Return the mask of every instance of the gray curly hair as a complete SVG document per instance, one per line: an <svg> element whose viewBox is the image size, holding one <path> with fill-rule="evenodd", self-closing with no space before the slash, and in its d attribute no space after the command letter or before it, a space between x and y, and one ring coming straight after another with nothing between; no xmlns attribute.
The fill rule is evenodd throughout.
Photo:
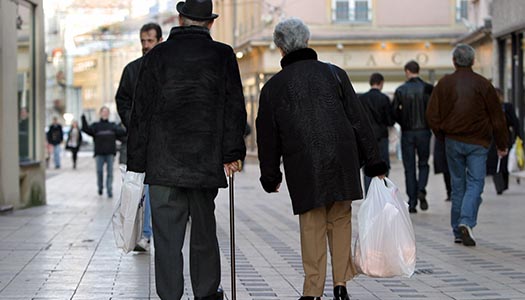
<svg viewBox="0 0 525 300"><path fill-rule="evenodd" d="M296 50L303 49L308 47L308 41L310 37L310 32L308 28L301 19L297 18L290 18L282 21L277 24L274 31L273 36L274 41L275 45L283 51L285 55Z"/></svg>
<svg viewBox="0 0 525 300"><path fill-rule="evenodd" d="M454 48L453 53L453 60L455 64L459 67L470 67L473 65L475 57L475 50L470 46L466 44L459 44Z"/></svg>

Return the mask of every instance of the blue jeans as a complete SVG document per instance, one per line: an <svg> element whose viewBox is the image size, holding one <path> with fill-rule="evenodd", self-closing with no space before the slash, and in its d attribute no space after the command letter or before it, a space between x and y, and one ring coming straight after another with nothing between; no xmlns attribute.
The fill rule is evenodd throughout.
<svg viewBox="0 0 525 300"><path fill-rule="evenodd" d="M451 210L451 224L455 237L460 237L461 235L458 229L458 224L465 224L472 228L476 226L479 207L482 201L481 197L484 187L486 172L486 162L488 149L480 145L469 144L446 138L445 142L448 165L451 178L451 184L452 188L451 199L452 203Z"/></svg>
<svg viewBox="0 0 525 300"><path fill-rule="evenodd" d="M387 165L389 171L390 169L390 162L389 155L390 157L389 150L389 142L388 138L383 138L379 140L378 139L378 144L379 154L381 158ZM364 177L365 189L365 195L368 191L368 189L372 178L365 175ZM386 176L387 174L388 176L388 170L387 172Z"/></svg>
<svg viewBox="0 0 525 300"><path fill-rule="evenodd" d="M150 239L152 235L151 214L150 198L149 191L149 185L145 184L144 187L144 194L145 198L144 209L144 214L143 233L143 237L147 239Z"/></svg>
<svg viewBox="0 0 525 300"><path fill-rule="evenodd" d="M55 168L60 168L61 166L61 158L60 156L61 152L61 148L60 144L56 144L58 145L53 145L53 155L55 166Z"/></svg>
<svg viewBox="0 0 525 300"><path fill-rule="evenodd" d="M96 162L97 182L99 194L101 194L103 190L103 169L105 163L107 167L107 176L106 183L107 193L108 197L112 197L112 192L113 170L114 155L110 154L108 155L95 155Z"/></svg>
<svg viewBox="0 0 525 300"><path fill-rule="evenodd" d="M409 198L409 207L414 209L417 205L417 200L418 193L426 194L426 187L429 175L429 166L428 162L430 154L430 146L431 134L430 130L415 130L411 131L403 131L401 139L402 159L404 168L406 189L407 194ZM417 165L418 169L418 173L416 176L416 153L418 158Z"/></svg>

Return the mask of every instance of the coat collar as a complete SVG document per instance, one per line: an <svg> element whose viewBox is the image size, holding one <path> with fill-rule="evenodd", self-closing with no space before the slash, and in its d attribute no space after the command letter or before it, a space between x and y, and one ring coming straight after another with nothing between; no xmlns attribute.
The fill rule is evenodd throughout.
<svg viewBox="0 0 525 300"><path fill-rule="evenodd" d="M206 27L194 26L180 26L176 27L173 27L170 32L168 39L172 39L176 37L191 35L193 35L202 36L211 40L212 39L210 33L209 29L205 28Z"/></svg>
<svg viewBox="0 0 525 300"><path fill-rule="evenodd" d="M301 49L291 52L284 56L281 60L281 64L282 68L284 68L289 65L299 61L306 60L316 60L318 59L317 54L313 49L309 48L303 48L305 49Z"/></svg>

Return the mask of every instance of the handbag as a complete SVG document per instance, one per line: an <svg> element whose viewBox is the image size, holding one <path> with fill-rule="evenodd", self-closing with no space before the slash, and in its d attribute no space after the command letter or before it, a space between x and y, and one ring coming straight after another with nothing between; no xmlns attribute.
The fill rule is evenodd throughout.
<svg viewBox="0 0 525 300"><path fill-rule="evenodd" d="M337 90L338 94L343 106L345 114L347 118L352 126L356 140L358 151L359 166L362 167L366 164L366 157L364 154L365 152L362 145L359 141L360 140L358 132L355 127L346 113L345 96L343 90L343 86L342 81L337 72L334 65L329 63L327 63L333 76L338 83L337 86Z"/></svg>

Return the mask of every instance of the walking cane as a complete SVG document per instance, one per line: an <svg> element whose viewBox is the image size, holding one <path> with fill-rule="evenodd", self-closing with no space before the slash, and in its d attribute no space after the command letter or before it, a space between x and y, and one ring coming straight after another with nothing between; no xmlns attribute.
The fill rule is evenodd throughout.
<svg viewBox="0 0 525 300"><path fill-rule="evenodd" d="M235 261L235 241L234 208L234 172L230 171L229 179L229 183L230 215L230 249L231 271L231 299L236 300L236 284Z"/></svg>

